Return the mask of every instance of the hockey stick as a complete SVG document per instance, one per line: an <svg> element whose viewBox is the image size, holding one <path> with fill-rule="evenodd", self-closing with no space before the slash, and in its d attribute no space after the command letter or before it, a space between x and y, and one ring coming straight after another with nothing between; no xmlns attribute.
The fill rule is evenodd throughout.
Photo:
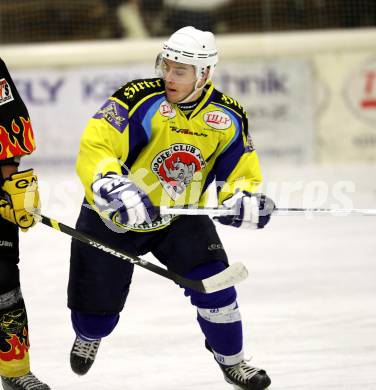
<svg viewBox="0 0 376 390"><path fill-rule="evenodd" d="M105 243L99 240L95 239L64 224L46 216L42 215L38 215L38 217L43 224L62 232L84 243L104 252L109 253L118 258L140 266L159 275L171 280L183 287L187 287L202 293L212 293L232 286L247 278L248 272L245 266L239 262L232 264L222 272L208 278L201 280L193 280L185 278L171 271L165 269L134 255L128 253L122 250L110 247Z"/></svg>
<svg viewBox="0 0 376 390"><path fill-rule="evenodd" d="M329 215L333 216L346 215L371 216L376 216L376 209L341 209L319 208L276 208L273 212L273 216L285 216L308 215L314 214L319 215ZM206 207L202 208L184 207L172 207L160 206L160 215L172 214L175 215L206 215L210 217L215 217L233 215L237 215L237 211L233 209L221 207Z"/></svg>

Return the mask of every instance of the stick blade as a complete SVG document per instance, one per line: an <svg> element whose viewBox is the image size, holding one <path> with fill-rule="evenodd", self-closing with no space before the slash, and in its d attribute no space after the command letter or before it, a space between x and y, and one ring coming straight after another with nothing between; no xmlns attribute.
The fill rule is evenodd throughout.
<svg viewBox="0 0 376 390"><path fill-rule="evenodd" d="M233 286L238 283L244 280L248 277L248 271L246 267L241 262L237 262L232 264L227 268L223 271L218 274L208 278L201 280L206 293L210 293L222 290L229 287Z"/></svg>

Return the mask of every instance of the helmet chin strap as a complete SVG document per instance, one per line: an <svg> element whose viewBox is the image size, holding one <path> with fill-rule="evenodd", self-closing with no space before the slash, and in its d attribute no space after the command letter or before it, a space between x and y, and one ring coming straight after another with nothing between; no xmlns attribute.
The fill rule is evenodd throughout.
<svg viewBox="0 0 376 390"><path fill-rule="evenodd" d="M192 92L186 97L182 100L177 103L178 104L187 103L197 92L201 90L206 86L207 82L207 81L204 83L202 87L198 87L198 85L202 79L203 78L196 80L195 86Z"/></svg>
<svg viewBox="0 0 376 390"><path fill-rule="evenodd" d="M210 79L214 71L214 70L213 66L209 66L211 67L208 67L209 70L206 74L204 69L202 68L195 67L196 69L196 74L197 78L193 91L186 97L182 100L178 102L178 104L187 103L197 92L202 90L207 84ZM206 79L204 83L201 87L198 87L199 83L206 77Z"/></svg>

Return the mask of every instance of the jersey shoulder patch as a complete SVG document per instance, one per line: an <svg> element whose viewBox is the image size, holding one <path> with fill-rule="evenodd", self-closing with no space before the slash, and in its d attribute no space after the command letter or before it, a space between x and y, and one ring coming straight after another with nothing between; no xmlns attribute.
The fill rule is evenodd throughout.
<svg viewBox="0 0 376 390"><path fill-rule="evenodd" d="M149 79L141 79L133 80L129 82L116 91L113 96L123 102L128 106L129 111L139 102L144 99L151 95L156 93L160 93L164 92L165 88L163 80L159 78L153 78Z"/></svg>

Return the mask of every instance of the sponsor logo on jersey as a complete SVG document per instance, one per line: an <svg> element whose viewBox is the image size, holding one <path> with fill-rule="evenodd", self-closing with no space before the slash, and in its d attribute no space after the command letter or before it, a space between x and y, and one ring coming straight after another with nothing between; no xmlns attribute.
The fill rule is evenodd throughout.
<svg viewBox="0 0 376 390"><path fill-rule="evenodd" d="M165 117L172 118L174 118L176 115L176 111L165 99L161 104L159 110L161 115Z"/></svg>
<svg viewBox="0 0 376 390"><path fill-rule="evenodd" d="M0 106L14 100L11 89L9 84L4 77L1 79L0 80Z"/></svg>
<svg viewBox="0 0 376 390"><path fill-rule="evenodd" d="M232 125L232 121L229 115L221 111L210 111L212 112L205 113L204 116L204 120L206 124L215 129L223 130L228 128Z"/></svg>
<svg viewBox="0 0 376 390"><path fill-rule="evenodd" d="M29 154L35 149L35 142L34 138L31 124L30 119L26 119L20 116L17 120L13 120L9 129L7 129L3 126L0 126L0 160L16 156L19 156Z"/></svg>
<svg viewBox="0 0 376 390"><path fill-rule="evenodd" d="M193 131L192 131L188 129L181 129L174 126L170 126L171 131L181 134L197 136L200 136L207 137L208 135L204 133L200 133Z"/></svg>
<svg viewBox="0 0 376 390"><path fill-rule="evenodd" d="M195 173L201 171L205 166L205 161L202 156L200 149L193 145L177 143L170 146L170 148L162 151L153 159L151 166L153 172L159 179L164 188L171 198L175 200L184 192L186 188L192 181Z"/></svg>
<svg viewBox="0 0 376 390"><path fill-rule="evenodd" d="M124 90L124 96L129 99L132 99L136 94L149 89L160 87L162 87L162 82L159 78L154 80L146 80L135 82L135 81L128 84L126 88Z"/></svg>
<svg viewBox="0 0 376 390"><path fill-rule="evenodd" d="M111 125L122 134L128 123L128 113L127 109L115 101L109 99L94 116L94 118L99 119L103 118Z"/></svg>

